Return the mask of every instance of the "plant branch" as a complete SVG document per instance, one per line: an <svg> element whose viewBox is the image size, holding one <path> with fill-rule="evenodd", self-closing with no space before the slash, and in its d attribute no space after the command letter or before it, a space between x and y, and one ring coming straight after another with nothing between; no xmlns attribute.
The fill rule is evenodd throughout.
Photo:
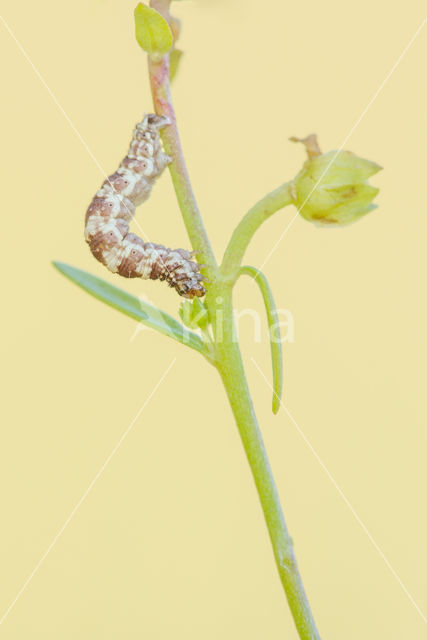
<svg viewBox="0 0 427 640"><path fill-rule="evenodd" d="M235 280L237 277L237 271L241 264L245 252L253 236L260 226L277 211L294 202L292 195L293 182L287 182L265 196L259 201L249 210L235 229L227 247L222 261L221 270L223 274Z"/></svg>

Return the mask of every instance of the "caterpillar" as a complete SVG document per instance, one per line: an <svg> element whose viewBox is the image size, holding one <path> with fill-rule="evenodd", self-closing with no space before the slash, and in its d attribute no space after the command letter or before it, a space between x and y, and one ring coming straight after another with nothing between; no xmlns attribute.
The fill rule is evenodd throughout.
<svg viewBox="0 0 427 640"><path fill-rule="evenodd" d="M164 280L182 296L187 298L201 297L207 292L201 282L204 278L199 271L200 265L190 259L195 255L184 249L171 249L159 244L144 241L135 234L129 231L129 224L135 213L136 206L147 200L156 179L171 161L171 157L163 152L158 131L171 123L167 117L149 113L135 127L128 152L117 170L105 180L88 207L85 219L85 238L93 255L112 272L128 278L157 279Z"/></svg>

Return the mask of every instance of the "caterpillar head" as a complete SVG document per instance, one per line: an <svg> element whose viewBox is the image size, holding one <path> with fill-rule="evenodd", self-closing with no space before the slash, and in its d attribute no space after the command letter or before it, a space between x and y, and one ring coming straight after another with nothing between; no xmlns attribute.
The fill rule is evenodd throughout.
<svg viewBox="0 0 427 640"><path fill-rule="evenodd" d="M183 297L188 299L192 299L195 297L202 297L206 294L206 290L202 284L196 280L188 282L180 282L176 283L175 287L178 293Z"/></svg>

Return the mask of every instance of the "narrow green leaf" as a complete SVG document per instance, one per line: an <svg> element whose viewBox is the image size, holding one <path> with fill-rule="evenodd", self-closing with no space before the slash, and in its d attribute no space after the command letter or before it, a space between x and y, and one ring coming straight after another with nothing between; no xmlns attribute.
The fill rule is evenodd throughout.
<svg viewBox="0 0 427 640"><path fill-rule="evenodd" d="M176 76L179 66L180 62L183 52L179 49L173 49L170 53L170 82L172 82Z"/></svg>
<svg viewBox="0 0 427 640"><path fill-rule="evenodd" d="M206 355L206 350L203 342L198 335L190 331L170 315L159 309L143 301L121 289L91 274L61 262L53 262L54 266L64 275L76 284L96 298L147 326L192 348Z"/></svg>
<svg viewBox="0 0 427 640"><path fill-rule="evenodd" d="M138 43L144 51L150 54L155 54L164 55L171 49L173 42L173 36L170 28L164 17L157 11L143 4L139 3L134 11L136 36Z"/></svg>
<svg viewBox="0 0 427 640"><path fill-rule="evenodd" d="M283 380L282 351L281 344L280 326L276 307L271 289L265 276L256 268L249 266L244 266L239 269L239 275L247 275L253 278L260 288L266 310L267 318L269 329L272 363L273 385L273 391L272 408L274 415L278 412L282 396Z"/></svg>

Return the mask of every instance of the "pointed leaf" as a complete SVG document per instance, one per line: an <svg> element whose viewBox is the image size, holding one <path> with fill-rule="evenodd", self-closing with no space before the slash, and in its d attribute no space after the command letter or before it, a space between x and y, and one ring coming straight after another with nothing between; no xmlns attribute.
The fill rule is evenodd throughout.
<svg viewBox="0 0 427 640"><path fill-rule="evenodd" d="M64 275L76 284L96 298L147 326L192 348L206 355L206 350L203 342L198 335L190 331L174 318L163 311L143 301L121 289L91 274L61 262L53 262L54 266Z"/></svg>
<svg viewBox="0 0 427 640"><path fill-rule="evenodd" d="M179 310L179 314L182 321L186 326L192 329L198 329L207 330L209 323L209 315L205 303L200 300L201 299L196 297L191 300L184 300L181 304Z"/></svg>
<svg viewBox="0 0 427 640"><path fill-rule="evenodd" d="M136 35L136 39L143 50L150 54L164 55L171 49L173 42L173 36L170 28L164 17L157 11L143 4L139 3L134 11Z"/></svg>
<svg viewBox="0 0 427 640"><path fill-rule="evenodd" d="M183 51L180 51L182 50L174 48L170 53L170 83L171 81L172 83L176 76L179 66Z"/></svg>
<svg viewBox="0 0 427 640"><path fill-rule="evenodd" d="M273 389L272 410L275 415L280 407L283 384L283 377L282 354L280 328L277 312L272 292L268 282L266 278L262 272L255 268L250 266L244 266L239 269L239 275L247 275L253 278L260 288L266 310L269 329L272 363L273 385Z"/></svg>

